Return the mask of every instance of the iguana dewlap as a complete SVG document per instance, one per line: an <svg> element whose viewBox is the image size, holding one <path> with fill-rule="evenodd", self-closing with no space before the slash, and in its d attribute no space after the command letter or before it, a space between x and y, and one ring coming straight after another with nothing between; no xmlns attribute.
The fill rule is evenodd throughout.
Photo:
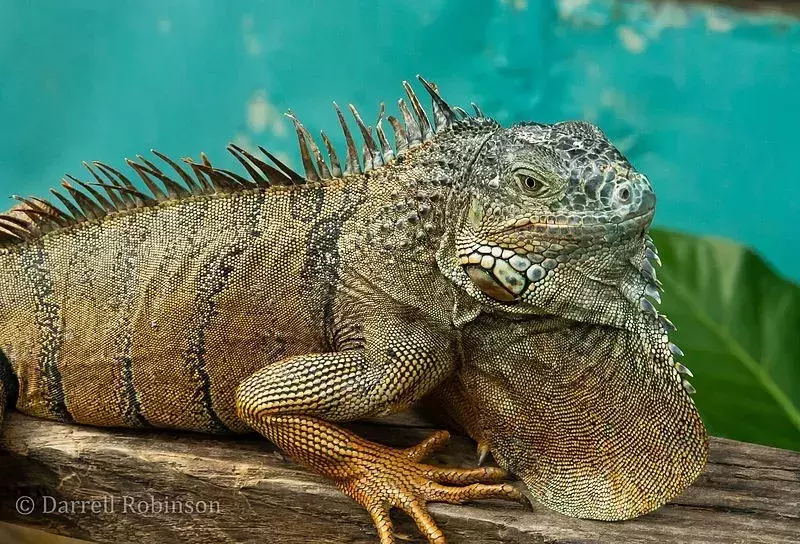
<svg viewBox="0 0 800 544"><path fill-rule="evenodd" d="M522 479L535 499L568 515L607 520L627 519L651 511L677 495L697 477L706 461L707 435L690 396L689 371L676 360L681 351L668 340L673 324L655 310L660 288L652 263L659 259L647 232L656 202L651 186L592 124L577 122L500 126L476 108L473 116L444 102L433 85L419 78L433 101L433 124L408 84L409 106L400 100L401 120L388 116L395 144L387 143L382 109L374 132L350 106L364 144L360 154L342 114L337 110L348 148L342 164L324 133L327 161L309 133L294 117L305 174L295 173L264 149L262 158L233 144L228 148L247 170L243 175L212 166L207 159L180 165L156 152L165 169L142 157L128 163L149 189L139 189L122 173L102 163L86 164L92 179L63 183L72 200L54 191L62 208L33 197L0 217L0 417L8 405L35 416L98 426L175 428L218 433L257 430L294 459L328 478L370 512L383 544L395 542L388 510L395 506L410 514L431 543L445 540L424 506L430 501L459 502L484 498L524 499L501 468L444 468L422 464L422 459L447 439L441 432L415 447L399 451L360 438L336 423L402 410L430 393L506 469Z"/></svg>

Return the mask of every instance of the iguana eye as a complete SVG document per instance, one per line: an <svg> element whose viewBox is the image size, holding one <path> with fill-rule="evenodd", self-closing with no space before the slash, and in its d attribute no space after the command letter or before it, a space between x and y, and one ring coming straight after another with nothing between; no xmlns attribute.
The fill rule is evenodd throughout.
<svg viewBox="0 0 800 544"><path fill-rule="evenodd" d="M537 196L546 192L548 188L548 184L541 176L529 171L518 171L515 175L520 186L525 192L533 196Z"/></svg>

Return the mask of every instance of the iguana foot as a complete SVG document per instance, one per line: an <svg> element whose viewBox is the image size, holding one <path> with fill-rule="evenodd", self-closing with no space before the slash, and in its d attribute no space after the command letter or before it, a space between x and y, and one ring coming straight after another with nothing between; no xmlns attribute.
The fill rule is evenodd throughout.
<svg viewBox="0 0 800 544"><path fill-rule="evenodd" d="M364 440L354 446L358 453L352 457L342 471L341 476L333 475L337 487L361 504L371 515L379 533L381 544L391 544L395 542L389 511L392 507L397 507L412 517L420 530L432 544L445 544L445 538L426 508L427 502L442 502L458 504L477 499L505 499L528 504L526 500L518 489L509 483L497 483L509 477L508 472L496 467L483 467L470 469L446 468L421 463L422 459L446 443L450 434L445 431L438 431L414 447L406 449L394 449Z"/></svg>
<svg viewBox="0 0 800 544"><path fill-rule="evenodd" d="M427 338L424 329L412 333L398 326L395 332L375 337L391 339L389 346L377 350L378 356L391 355L389 361L369 361L364 350L353 350L297 356L266 366L241 383L236 393L237 414L244 422L273 442L295 461L328 478L340 489L359 503L371 514L383 544L395 543L389 510L395 506L410 515L430 543L444 544L444 537L425 507L429 501L461 503L471 500L495 498L525 502L522 493L510 483L499 483L509 474L496 466L465 469L440 467L422 463L423 458L446 443L450 434L441 430L415 446L404 449L395 449L366 440L326 419L350 421L387 412L413 401L412 391L426 392L440 381L435 374L452 371L452 352L436 338ZM425 341L433 347L424 349Z"/></svg>

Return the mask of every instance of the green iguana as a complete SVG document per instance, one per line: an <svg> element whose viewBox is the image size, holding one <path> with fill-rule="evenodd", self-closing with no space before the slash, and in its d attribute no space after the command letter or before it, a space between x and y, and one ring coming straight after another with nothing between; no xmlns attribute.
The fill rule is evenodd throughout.
<svg viewBox="0 0 800 544"><path fill-rule="evenodd" d="M446 541L425 507L428 500L457 503L485 497L524 501L523 492L505 480L509 471L521 479L536 500L567 515L618 521L649 512L679 494L704 469L707 435L690 396L689 371L675 359L682 354L667 338L674 325L651 304L659 299L659 284L652 263L660 259L647 233L656 201L651 186L594 125L582 122L524 123L504 128L475 108L475 115L445 103L434 85L419 78L433 102L433 124L409 85L404 83L411 107L399 100L400 119L388 116L396 144L388 144L381 111L374 133L349 106L364 142L361 157L341 111L336 108L348 149L343 167L324 132L327 161L307 130L293 115L305 174L293 172L266 149L263 159L234 144L227 148L245 167L247 176L213 166L206 157L185 167L154 151L175 172L171 176L145 157L128 163L149 190L140 190L124 174L102 163L85 164L94 181L64 181L71 199L53 190L62 207L40 198L19 198L23 204L0 217L0 412L9 405L34 416L99 426L174 428L216 433L258 431L298 462L327 477L370 512L383 544L395 542L389 512L395 506L409 514L432 544ZM428 394L476 439L481 460L490 451L501 467L449 468L424 464L421 459L448 439L441 431L416 446L399 451L362 439L337 423L403 410Z"/></svg>

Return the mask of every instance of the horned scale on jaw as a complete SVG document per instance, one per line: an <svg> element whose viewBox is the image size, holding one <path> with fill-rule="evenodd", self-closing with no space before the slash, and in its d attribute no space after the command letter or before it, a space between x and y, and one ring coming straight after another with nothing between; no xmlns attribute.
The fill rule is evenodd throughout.
<svg viewBox="0 0 800 544"><path fill-rule="evenodd" d="M537 500L571 516L621 520L645 513L671 499L693 481L705 463L705 432L689 396L691 372L674 359L683 353L667 339L674 325L652 305L660 301L656 248L646 234L656 203L648 180L631 166L595 126L578 122L500 126L474 106L475 116L446 104L433 84L419 78L433 101L433 124L407 82L408 102L399 100L400 119L380 111L374 130L349 106L364 144L360 154L340 108L334 105L346 142L344 168L326 134L320 134L328 157L292 112L304 173L295 172L262 147L264 159L232 143L227 149L243 165L248 177L212 165L204 154L199 162L184 159L190 170L154 151L178 176L173 178L143 156L128 163L148 189L142 191L121 172L103 163L85 164L94 181L63 181L73 201L53 190L65 211L42 199L17 197L22 204L0 219L0 308L15 308L0 316L0 347L11 361L0 368L0 399L12 398L20 381L18 408L34 415L95 425L168 427L214 432L258 430L299 462L328 477L370 512L384 544L393 541L389 507L399 507L412 516L431 543L445 540L424 507L426 501L460 502L481 498L523 499L518 489L502 482L503 470L433 468L420 461L446 439L440 432L413 449L394 450L362 439L334 423L400 410L431 392L477 442L481 461L490 449L499 463L520 477ZM384 132L384 117L394 132L394 149Z"/></svg>

